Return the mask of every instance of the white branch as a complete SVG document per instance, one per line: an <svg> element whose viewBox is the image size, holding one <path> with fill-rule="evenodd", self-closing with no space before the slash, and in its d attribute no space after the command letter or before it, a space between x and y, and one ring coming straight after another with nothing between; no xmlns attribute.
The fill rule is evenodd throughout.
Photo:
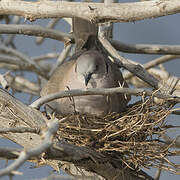
<svg viewBox="0 0 180 180"><path fill-rule="evenodd" d="M113 22L126 22L158 17L173 14L180 12L180 0L168 0L164 1L161 0L141 2L128 3L108 4L108 5L100 3L90 3L68 2L40 1L36 2L14 1L9 1L11 0L6 1L2 0L4 1L0 1L0 15L13 15L22 16L26 19L33 20L40 18L49 18L72 17L79 17L93 21L98 22L110 21Z"/></svg>
<svg viewBox="0 0 180 180"><path fill-rule="evenodd" d="M119 87L117 88L100 88L82 89L74 89L67 91L63 91L56 93L55 93L42 97L31 104L30 106L37 109L42 105L53 100L60 98L75 96L95 95L108 95L112 94L117 93L129 94L137 96L140 95L140 96L144 95L157 97L161 99L171 100L176 102L180 102L180 97L173 96L169 95L164 95L160 93L154 93L151 91L146 90L142 89L137 89L123 88Z"/></svg>
<svg viewBox="0 0 180 180"><path fill-rule="evenodd" d="M25 133L29 132L30 133L34 133L39 134L40 133L40 129L38 128L23 127L13 127L11 128L0 128L0 134L5 134L10 132L15 133Z"/></svg>
<svg viewBox="0 0 180 180"><path fill-rule="evenodd" d="M25 161L29 159L31 157L36 157L40 155L42 153L48 148L52 145L52 140L54 135L58 129L59 125L58 126L58 121L56 118L55 120L51 122L48 126L48 129L46 133L45 131L45 134L43 142L38 146L29 150L25 150L21 152L17 160L15 160L12 164L5 168L1 170L0 171L0 177L13 173L11 172L17 169L22 165L23 165Z"/></svg>
<svg viewBox="0 0 180 180"><path fill-rule="evenodd" d="M132 63L131 60L130 60L119 55L119 54L106 38L104 37L99 36L99 39L102 45L109 55L113 58L110 59L119 66L122 67L123 67L141 79L156 89L162 88L161 89L166 87L163 87L161 83L154 77L150 74L139 64Z"/></svg>
<svg viewBox="0 0 180 180"><path fill-rule="evenodd" d="M43 38L49 38L60 41L66 42L71 41L73 44L74 40L74 37L72 33L68 33L57 31L59 30L45 28L39 25L25 25L17 24L19 25L4 24L0 24L0 34L17 34L22 35L37 36ZM111 39L109 39L109 40L112 45L116 50L128 53L134 53L153 54L167 54L180 55L180 46L176 45L171 45L165 44L167 45L153 44L132 44L126 43ZM102 30L102 26L100 26L101 28Z"/></svg>
<svg viewBox="0 0 180 180"><path fill-rule="evenodd" d="M133 53L150 54L167 54L180 55L180 46L178 45L169 45L153 44L132 44L120 42L116 40L112 40L112 38L110 41L114 48L116 48L116 50L128 53Z"/></svg>
<svg viewBox="0 0 180 180"><path fill-rule="evenodd" d="M168 61L173 60L177 58L180 58L180 56L174 55L164 55L166 56L159 57L148 62L144 64L140 64L147 70L150 69L160 64L164 63ZM134 76L132 73L128 72L129 73L125 73L124 78L127 79L128 79Z"/></svg>
<svg viewBox="0 0 180 180"><path fill-rule="evenodd" d="M16 25L8 24L0 24L0 34L20 34L32 36L40 36L45 38L49 38L61 41L67 41L73 38L71 34L66 33L58 31L59 30L50 29L37 25L24 25L20 24Z"/></svg>

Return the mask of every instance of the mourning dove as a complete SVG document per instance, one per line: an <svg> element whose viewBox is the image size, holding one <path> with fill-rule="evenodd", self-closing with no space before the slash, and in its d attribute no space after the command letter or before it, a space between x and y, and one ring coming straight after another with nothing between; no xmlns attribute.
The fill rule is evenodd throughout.
<svg viewBox="0 0 180 180"><path fill-rule="evenodd" d="M113 64L110 60L95 48L89 46L93 44L89 41L90 45L86 43L89 39L88 35L84 38L83 36L82 40L86 39L86 41L79 41L82 42L78 50L85 48L87 50L81 51L77 56L77 54L72 57L70 61L66 61L59 67L56 70L46 85L41 92L41 96L43 96L54 93L67 90L75 89L98 88L108 88L124 86L125 87L129 87L124 80L120 71L117 66ZM63 115L67 115L76 112L82 113L91 114L98 116L104 115L112 112L116 112L118 113L124 111L128 102L130 99L130 95L118 94L114 94L112 95L97 95L79 96L68 98L62 98L53 101L47 104L58 113ZM80 33L82 38L83 33Z"/></svg>

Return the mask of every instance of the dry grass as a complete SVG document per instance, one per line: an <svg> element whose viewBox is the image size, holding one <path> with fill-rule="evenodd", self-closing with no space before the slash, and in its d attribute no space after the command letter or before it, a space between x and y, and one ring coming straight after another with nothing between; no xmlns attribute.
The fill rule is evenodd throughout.
<svg viewBox="0 0 180 180"><path fill-rule="evenodd" d="M66 121L60 124L60 128L59 135L71 143L80 146L87 146L92 148L100 152L109 157L121 160L129 167L138 168L143 167L147 168L152 167L158 167L160 166L165 169L176 173L180 173L179 167L168 160L168 157L171 156L177 155L178 152L172 151L171 144L167 144L160 140L160 135L167 131L168 128L165 124L165 120L167 116L171 113L171 107L164 105L158 105L154 103L151 98L147 98L142 102L135 103L135 104L128 108L126 112L119 114L110 114L106 116L102 117L98 117L87 115L73 115L68 117Z"/></svg>

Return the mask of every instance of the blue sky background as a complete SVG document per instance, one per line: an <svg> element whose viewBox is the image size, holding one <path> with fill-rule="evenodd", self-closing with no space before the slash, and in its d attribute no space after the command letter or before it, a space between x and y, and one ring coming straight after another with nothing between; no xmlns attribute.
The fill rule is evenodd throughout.
<svg viewBox="0 0 180 180"><path fill-rule="evenodd" d="M121 41L125 43L158 44L163 44L180 45L180 14L175 14L177 15L172 15L149 20L140 21L133 23L116 23L114 30L114 39ZM63 43L53 40L48 39L40 46L35 46L35 37L23 36L18 35L16 38L16 45L19 50L24 53L30 56L37 56L51 52L60 52L63 47ZM16 180L33 179L47 176L48 174L52 172L52 168L48 167L32 168L33 164L29 163L25 163L25 165L18 170L24 173L24 176L17 176L12 179ZM121 53L123 56L136 61L140 63L145 63L159 56L155 55L149 55L133 54ZM176 59L178 60L171 61L164 64L165 68L173 75L179 77L180 75L180 59ZM179 180L180 176L171 173L163 172L161 176L160 180L169 180L171 177L171 180ZM62 19L55 28L61 31L68 32L69 27ZM0 139L0 147L19 147L19 146L7 140ZM180 125L179 116L172 115L168 117L167 121ZM29 96L25 94L21 93L17 94L17 98L27 104ZM25 22L21 21L25 24L39 24L43 26L47 24L48 20L38 20L34 22ZM180 128L169 133L174 137L180 134ZM5 164L5 160L0 160L0 168L3 168ZM26 76L29 79L34 79L31 73L27 73ZM152 175L156 172L153 170L146 171ZM175 158L175 161L180 164L180 158ZM122 0L119 2L127 2L127 0ZM9 179L5 177L1 179ZM134 2L130 0L128 2Z"/></svg>

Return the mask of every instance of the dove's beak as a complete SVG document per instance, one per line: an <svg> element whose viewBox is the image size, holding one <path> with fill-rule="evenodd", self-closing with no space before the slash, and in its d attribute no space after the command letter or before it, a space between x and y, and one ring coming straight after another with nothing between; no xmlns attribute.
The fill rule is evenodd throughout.
<svg viewBox="0 0 180 180"><path fill-rule="evenodd" d="M89 81L91 78L92 74L87 74L84 76L85 82L86 87L87 86Z"/></svg>

